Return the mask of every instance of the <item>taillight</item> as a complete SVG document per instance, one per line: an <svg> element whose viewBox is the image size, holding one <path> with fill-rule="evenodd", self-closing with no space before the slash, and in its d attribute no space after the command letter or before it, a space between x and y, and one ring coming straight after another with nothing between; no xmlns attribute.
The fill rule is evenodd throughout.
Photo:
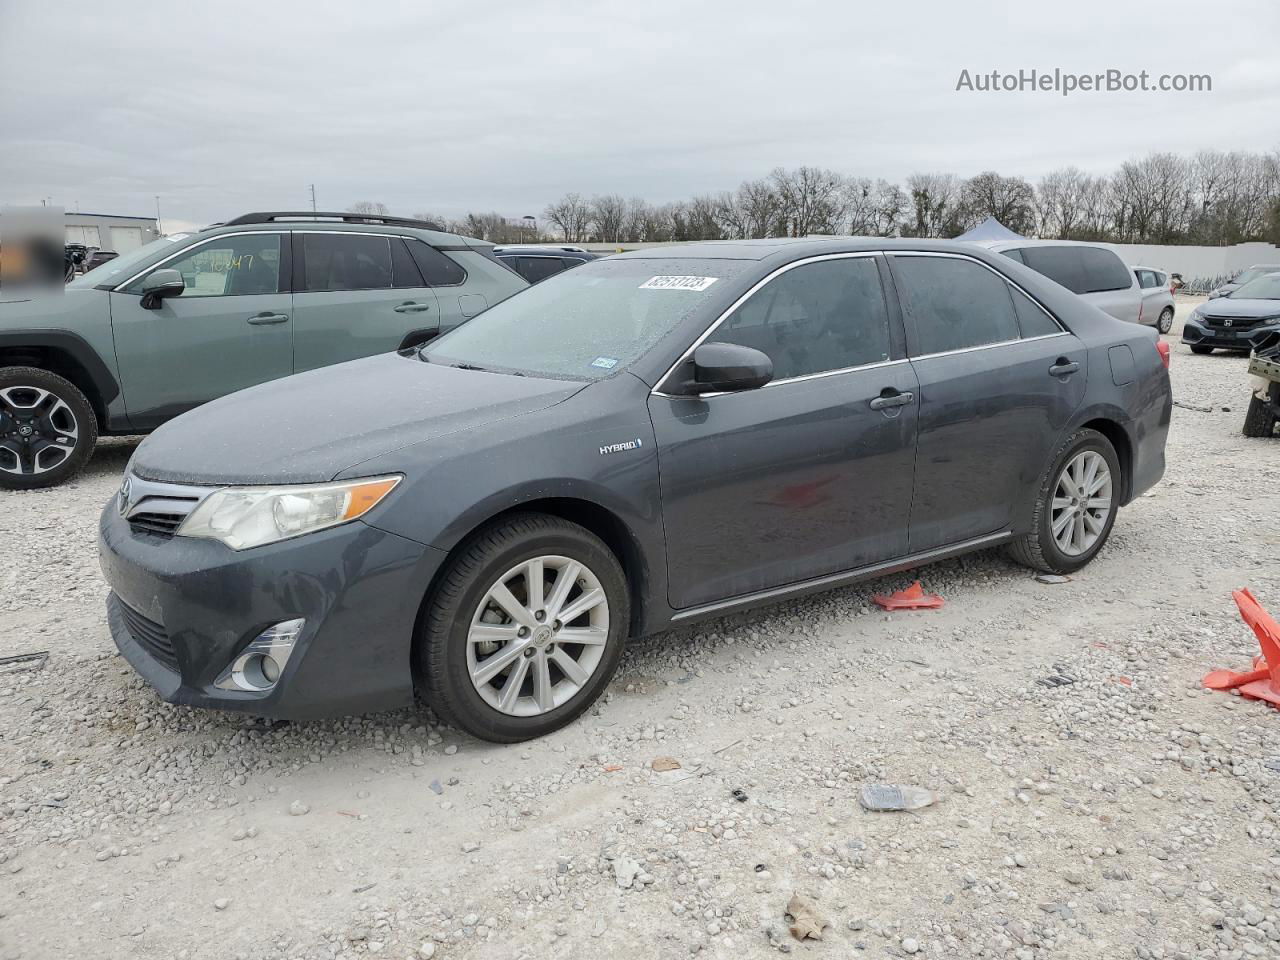
<svg viewBox="0 0 1280 960"><path fill-rule="evenodd" d="M1163 364L1166 369L1170 368L1171 354L1171 348L1167 341L1161 339L1156 342L1156 347Z"/></svg>

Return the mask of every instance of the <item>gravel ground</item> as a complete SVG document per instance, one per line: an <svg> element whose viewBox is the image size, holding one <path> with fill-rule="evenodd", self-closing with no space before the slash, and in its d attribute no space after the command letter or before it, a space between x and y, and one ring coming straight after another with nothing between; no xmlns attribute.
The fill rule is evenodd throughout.
<svg viewBox="0 0 1280 960"><path fill-rule="evenodd" d="M1122 513L1104 553L1069 583L1047 586L992 552L923 569L924 584L948 599L941 612L878 613L869 594L909 583L906 575L650 638L629 648L618 677L595 710L566 730L527 745L494 746L466 738L419 710L332 722L270 726L161 704L115 653L107 632L93 539L96 514L115 487L132 443L108 442L77 483L51 491L0 496L0 651L51 650L44 669L0 672L0 958L435 958L768 957L778 951L813 957L1280 957L1280 716L1261 704L1198 689L1198 679L1213 666L1245 667L1257 647L1228 595L1244 583L1280 614L1280 442L1242 438L1244 362L1228 356L1197 357L1174 347L1175 398L1213 412L1176 407L1165 481ZM867 781L913 784L937 792L938 803L914 813L865 813L856 798ZM794 891L811 896L827 926L823 940L793 941L783 914ZM1036 682L1053 674L1075 681L1058 687Z"/></svg>

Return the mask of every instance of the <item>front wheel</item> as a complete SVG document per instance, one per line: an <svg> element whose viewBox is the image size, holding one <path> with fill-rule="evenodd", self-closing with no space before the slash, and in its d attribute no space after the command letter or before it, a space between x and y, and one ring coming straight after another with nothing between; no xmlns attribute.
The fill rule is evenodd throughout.
<svg viewBox="0 0 1280 960"><path fill-rule="evenodd" d="M1076 432L1063 444L1043 480L1037 497L1031 532L1009 544L1009 552L1013 559L1034 569L1057 574L1071 573L1085 566L1104 545L1112 529L1122 487L1118 458L1110 441L1099 432L1087 428Z"/></svg>
<svg viewBox="0 0 1280 960"><path fill-rule="evenodd" d="M1210 346L1200 345L1190 345L1190 349L1193 354L1204 355L1212 354L1214 348Z"/></svg>
<svg viewBox="0 0 1280 960"><path fill-rule="evenodd" d="M29 489L52 486L64 482L80 470L90 457L97 439L97 424L94 412L84 394L71 382L46 370L28 367L0 367L0 489Z"/></svg>
<svg viewBox="0 0 1280 960"><path fill-rule="evenodd" d="M1174 316L1174 307L1166 307L1160 314L1158 318L1157 325L1158 332L1163 335L1169 333L1172 327Z"/></svg>
<svg viewBox="0 0 1280 960"><path fill-rule="evenodd" d="M452 558L431 598L415 647L415 665L420 688L431 706L441 717L480 739L510 743L545 735L573 721L599 697L616 669L628 630L630 608L627 581L618 559L600 539L580 525L546 514L526 513L503 520L474 537Z"/></svg>

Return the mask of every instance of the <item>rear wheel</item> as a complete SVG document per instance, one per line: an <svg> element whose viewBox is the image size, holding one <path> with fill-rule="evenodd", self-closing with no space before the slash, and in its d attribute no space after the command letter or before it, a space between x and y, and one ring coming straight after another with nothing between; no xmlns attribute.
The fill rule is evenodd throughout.
<svg viewBox="0 0 1280 960"><path fill-rule="evenodd" d="M1157 328L1160 334L1168 334L1171 329L1174 317L1174 307L1166 307L1159 315L1157 323Z"/></svg>
<svg viewBox="0 0 1280 960"><path fill-rule="evenodd" d="M1212 354L1214 348L1210 346L1200 345L1190 345L1190 349L1192 353L1202 355Z"/></svg>
<svg viewBox="0 0 1280 960"><path fill-rule="evenodd" d="M414 649L419 684L432 708L443 718L475 736L497 742L515 742L541 736L568 724L586 710L604 690L620 659L629 621L629 592L621 565L606 545L586 528L553 516L533 513L514 516L479 533L452 559L432 597Z"/></svg>
<svg viewBox="0 0 1280 960"><path fill-rule="evenodd" d="M1268 438L1274 435L1278 418L1275 412L1275 407L1280 407L1280 384L1272 384L1270 388L1271 404L1255 395L1251 396L1242 431L1244 436L1256 438Z"/></svg>
<svg viewBox="0 0 1280 960"><path fill-rule="evenodd" d="M52 486L64 482L80 470L91 456L97 438L97 424L93 410L82 392L69 381L48 371L29 367L0 367L0 488L27 489Z"/></svg>
<svg viewBox="0 0 1280 960"><path fill-rule="evenodd" d="M1122 487L1118 457L1110 441L1093 429L1081 429L1066 440L1042 481L1033 517L1032 531L1009 545L1009 554L1018 562L1042 571L1061 574L1074 572L1088 563L1104 545L1112 529Z"/></svg>

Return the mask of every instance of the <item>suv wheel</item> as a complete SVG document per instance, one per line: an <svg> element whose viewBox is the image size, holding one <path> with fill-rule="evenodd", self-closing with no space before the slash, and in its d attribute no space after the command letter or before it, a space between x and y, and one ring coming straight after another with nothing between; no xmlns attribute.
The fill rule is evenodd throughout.
<svg viewBox="0 0 1280 960"><path fill-rule="evenodd" d="M415 644L415 669L426 700L443 719L484 740L515 743L549 733L573 721L600 696L616 668L628 630L630 611L628 584L618 559L598 537L577 524L544 514L528 513L504 520L471 539L450 562L432 597Z"/></svg>
<svg viewBox="0 0 1280 960"><path fill-rule="evenodd" d="M1251 395L1242 431L1244 436L1254 438L1263 438L1273 436L1278 419L1271 404L1255 395ZM1280 384L1271 384L1270 389L1270 401L1280 408Z"/></svg>
<svg viewBox="0 0 1280 960"><path fill-rule="evenodd" d="M1174 307L1166 307L1160 314L1158 318L1157 325L1158 332L1163 335L1169 333L1172 327L1174 316Z"/></svg>
<svg viewBox="0 0 1280 960"><path fill-rule="evenodd" d="M70 478L82 468L92 453L97 437L96 417L87 399L77 387L62 377L41 369L25 367L2 367L0 371L0 488L27 489L57 485Z"/></svg>
<svg viewBox="0 0 1280 960"><path fill-rule="evenodd" d="M1086 565L1104 545L1113 526L1121 487L1121 475L1114 447L1103 435L1091 429L1081 429L1066 440L1043 479L1034 511L1032 532L1011 543L1008 550L1014 560L1035 569L1058 574L1071 573Z"/></svg>

